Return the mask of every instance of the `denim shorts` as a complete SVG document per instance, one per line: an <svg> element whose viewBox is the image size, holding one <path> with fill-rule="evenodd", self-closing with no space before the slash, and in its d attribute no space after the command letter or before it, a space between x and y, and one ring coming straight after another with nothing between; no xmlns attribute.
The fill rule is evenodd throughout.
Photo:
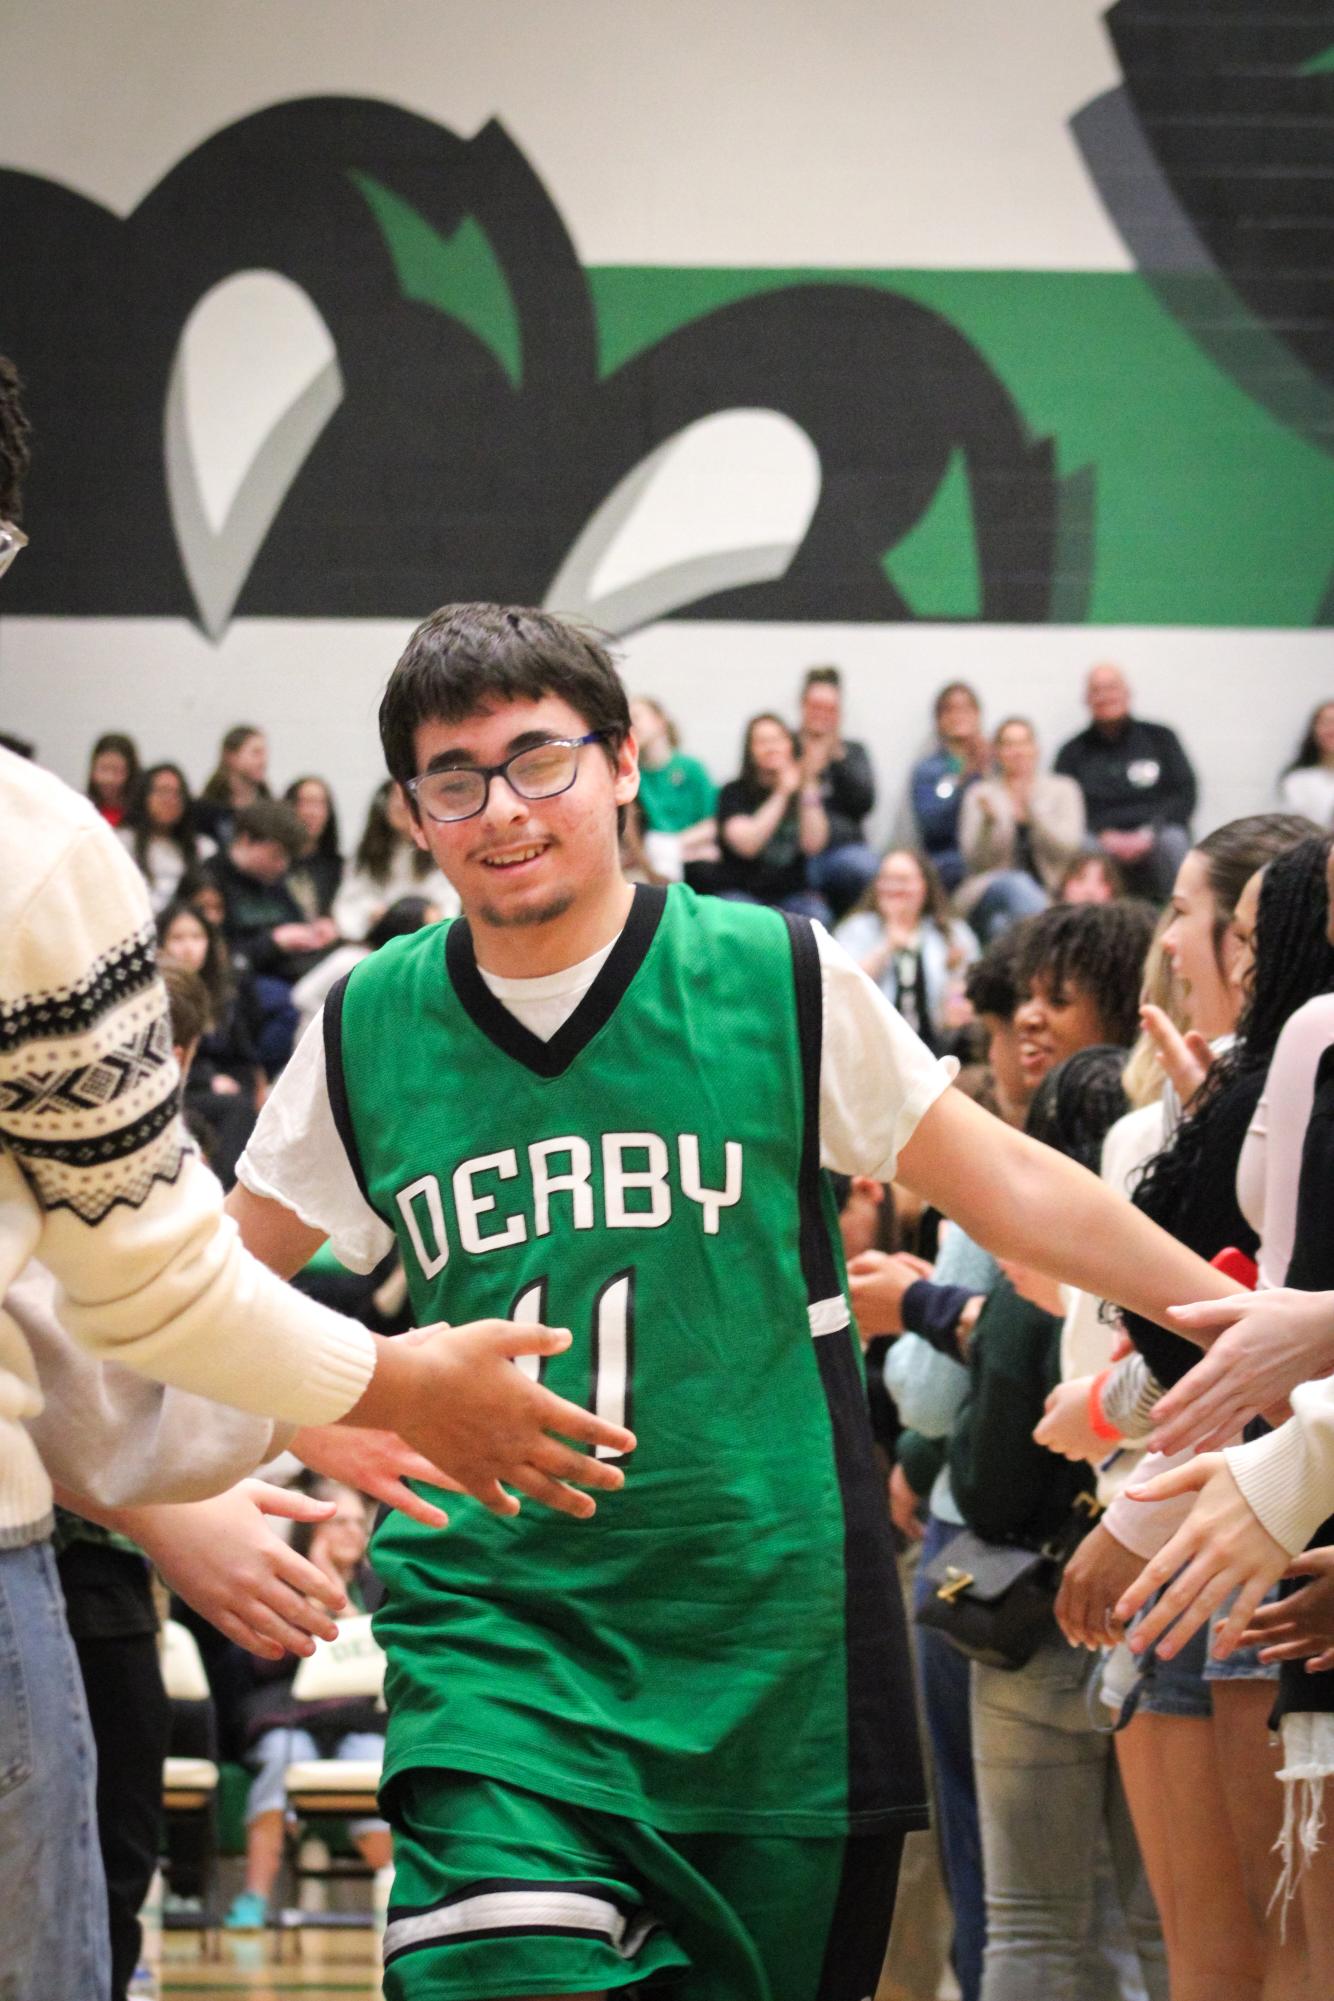
<svg viewBox="0 0 1334 2001"><path fill-rule="evenodd" d="M1138 1694L1132 1693L1133 1707L1131 1712L1193 1718L1212 1716L1212 1703L1205 1673L1208 1628L1203 1628L1171 1659L1161 1658L1155 1645L1139 1658Z"/></svg>
<svg viewBox="0 0 1334 2001"><path fill-rule="evenodd" d="M1194 1635L1174 1658L1160 1658L1155 1645L1142 1656L1135 1655L1124 1639L1104 1656L1098 1680L1098 1700L1118 1717L1114 1728L1122 1728L1138 1713L1208 1719L1212 1714L1212 1703L1204 1671L1209 1632L1207 1626ZM1161 1594L1156 1594L1128 1629L1132 1634Z"/></svg>
<svg viewBox="0 0 1334 2001"><path fill-rule="evenodd" d="M1278 1662L1266 1664L1259 1661L1259 1648L1236 1649L1225 1659L1215 1659L1212 1650L1217 1631L1228 1615L1235 1601L1235 1592L1211 1615L1208 1625L1208 1650L1204 1671L1205 1681L1250 1680L1278 1682L1280 1670ZM1269 1603L1279 1595L1275 1586L1261 1603Z"/></svg>

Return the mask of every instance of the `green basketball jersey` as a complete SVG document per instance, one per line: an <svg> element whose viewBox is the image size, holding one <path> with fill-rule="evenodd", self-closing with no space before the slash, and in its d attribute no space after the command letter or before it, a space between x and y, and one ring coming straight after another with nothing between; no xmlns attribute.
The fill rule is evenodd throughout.
<svg viewBox="0 0 1334 2001"><path fill-rule="evenodd" d="M511 1520L451 1494L443 1532L391 1514L375 1536L374 1560L388 1594L376 1626L389 1658L386 1776L424 1765L472 1771L680 1832L702 1830L818 1834L921 1820L923 1794L906 1639L881 1476L873 1459L858 1345L845 1302L833 1201L818 1162L821 971L809 923L675 889L637 891L627 926L576 1012L549 1042L533 1037L484 985L464 920L393 943L358 966L326 1007L326 1054L333 1111L365 1199L396 1231L418 1323L507 1316L571 1328L572 1348L541 1365L551 1389L637 1431L623 1492L599 1498L596 1520L579 1523L530 1502Z"/></svg>

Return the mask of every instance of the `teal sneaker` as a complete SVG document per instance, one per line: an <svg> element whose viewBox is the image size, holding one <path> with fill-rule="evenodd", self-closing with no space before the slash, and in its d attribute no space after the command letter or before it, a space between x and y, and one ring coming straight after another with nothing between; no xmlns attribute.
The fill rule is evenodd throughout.
<svg viewBox="0 0 1334 2001"><path fill-rule="evenodd" d="M267 1899L257 1891L242 1890L235 1897L223 1920L224 1928L230 1931L251 1931L263 1929L267 1920Z"/></svg>

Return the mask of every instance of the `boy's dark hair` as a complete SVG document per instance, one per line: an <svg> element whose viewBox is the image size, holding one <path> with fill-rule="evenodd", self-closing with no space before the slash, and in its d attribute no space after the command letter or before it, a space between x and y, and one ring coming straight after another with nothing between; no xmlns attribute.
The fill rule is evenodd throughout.
<svg viewBox="0 0 1334 2001"><path fill-rule="evenodd" d="M574 709L590 729L605 732L605 748L612 761L630 729L628 700L610 655L597 638L542 610L485 603L443 605L417 627L390 677L379 710L379 727L386 763L392 777L402 785L416 775L415 731L427 721L460 722L492 704L557 696ZM408 794L415 815L417 802Z"/></svg>
<svg viewBox="0 0 1334 2001"><path fill-rule="evenodd" d="M213 1013L209 991L200 975L182 965L167 953L159 955L158 964L167 992L173 1046L189 1050L213 1024Z"/></svg>
<svg viewBox="0 0 1334 2001"><path fill-rule="evenodd" d="M21 523L23 512L23 487L30 465L30 429L21 401L21 382L14 364L6 356L0 355L0 517L16 526Z"/></svg>
<svg viewBox="0 0 1334 2001"><path fill-rule="evenodd" d="M842 680L840 669L834 665L816 665L808 669L804 677L802 688L803 694L812 687L823 685L833 687L836 691L841 692Z"/></svg>
<svg viewBox="0 0 1334 2001"><path fill-rule="evenodd" d="M1027 920L1015 965L1015 978L1021 1000L1041 977L1054 1003L1063 1005L1069 984L1077 985L1096 1002L1106 1041L1129 1049L1138 1034L1142 970L1156 921L1153 911L1143 902L1124 900L1103 905L1057 905Z"/></svg>
<svg viewBox="0 0 1334 2001"><path fill-rule="evenodd" d="M1021 951L1029 919L1009 927L987 946L981 957L968 969L965 979L965 995L977 1015L989 1015L1009 1021L1015 1013L1022 991L1016 978L1016 964Z"/></svg>
<svg viewBox="0 0 1334 2001"><path fill-rule="evenodd" d="M269 799L258 799L236 813L233 837L243 836L257 842L275 841L283 846L293 863L300 857L306 840L305 829L293 809L282 802Z"/></svg>
<svg viewBox="0 0 1334 2001"><path fill-rule="evenodd" d="M1043 1078L1032 1100L1025 1123L1026 1133L1097 1173L1099 1167L1103 1142L1112 1125L1131 1108L1121 1083L1127 1055L1124 1048L1096 1044L1077 1052Z"/></svg>

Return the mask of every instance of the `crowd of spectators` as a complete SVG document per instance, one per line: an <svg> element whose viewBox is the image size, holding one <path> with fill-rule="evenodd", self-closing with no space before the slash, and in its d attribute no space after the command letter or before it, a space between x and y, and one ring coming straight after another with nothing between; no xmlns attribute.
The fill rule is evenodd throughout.
<svg viewBox="0 0 1334 2001"><path fill-rule="evenodd" d="M835 665L812 666L797 692L796 714L760 713L745 724L737 773L720 783L682 746L679 725L659 700L641 694L630 705L641 754L641 793L628 819L624 860L631 875L811 915L827 923L933 1048L954 1048L971 1018L964 981L979 952L1015 923L1055 904L1114 901L1130 893L1162 903L1188 847L1197 786L1188 757L1172 730L1134 715L1126 675L1104 663L1086 676L1089 727L1060 747L1049 771L1031 722L1008 715L988 734L975 690L961 681L943 686L931 707L936 742L912 764L889 852L876 852L866 833L877 803L877 778L866 745L845 732L842 679ZM243 722L227 730L199 793L174 759L142 765L135 741L119 730L102 734L91 749L86 790L141 870L168 949L205 971L214 1017L190 1091L190 1112L228 1180L268 1084L290 1056L295 1037L357 955L403 926L453 914L458 900L414 836L401 789L387 780L373 793L357 843L345 853L337 804L327 780L306 771L273 796L265 730ZM1279 789L1283 802L1325 826L1334 818L1334 702L1318 707Z"/></svg>
<svg viewBox="0 0 1334 2001"><path fill-rule="evenodd" d="M877 783L866 745L846 735L838 669L811 668L791 716L766 711L746 723L737 773L717 787L656 698L632 703L643 782L624 840L630 873L819 918L932 1049L961 1058L961 1083L1004 1119L1089 1166L1201 1254L1250 1257L1271 1283L1334 1289L1321 1246L1295 1240L1330 1151L1311 1140L1334 1018L1328 879L1334 800L1334 702L1317 709L1276 796L1283 806L1193 840L1196 778L1172 730L1134 715L1125 675L1103 664L1086 677L1089 723L1045 769L1033 725L1009 715L988 735L974 690L953 682L933 704L936 743L914 763L887 853L867 841ZM999 1265L957 1225L915 1212L900 1190L853 1183L844 1210L852 1296L868 1352L892 1510L920 1606L952 1539L969 1529L997 1547L1039 1548L1060 1538L1076 1504L1108 1511L1072 1558L1049 1630L1019 1670L969 1660L925 1623L915 1630L940 1849L954 1921L952 1961L965 2001L1118 1994L1128 2001L1312 1996L1334 1978L1328 1855L1293 1792L1334 1766L1334 1742L1321 1734L1334 1684L1334 1517L1316 1532L1293 1619L1272 1596L1226 1662L1210 1654L1228 1604L1185 1646L1138 1644L1116 1601L1181 1526L1187 1503L1125 1500L1161 1402L1199 1354L1184 1341L1022 1268ZM190 1043L183 1104L219 1176L229 1181L268 1088L332 985L360 956L458 909L453 891L418 844L402 790L382 783L349 859L328 782L305 772L273 797L263 730L237 725L198 797L176 761L141 766L133 741L115 732L95 744L86 789L144 876ZM231 1732L254 1768L245 1879L231 1922L263 1923L282 1845L281 1769L312 1724L291 1705L292 1656L230 1678ZM330 1489L338 1515L297 1538L357 1598L366 1527L360 1498ZM354 1301L331 1292L378 1327L402 1300L392 1271L378 1270ZM63 1561L72 1583L111 1558L75 1526ZM383 1827L368 1822L356 1835L373 1863L385 1860ZM1277 1695L1283 1749L1266 1728Z"/></svg>

